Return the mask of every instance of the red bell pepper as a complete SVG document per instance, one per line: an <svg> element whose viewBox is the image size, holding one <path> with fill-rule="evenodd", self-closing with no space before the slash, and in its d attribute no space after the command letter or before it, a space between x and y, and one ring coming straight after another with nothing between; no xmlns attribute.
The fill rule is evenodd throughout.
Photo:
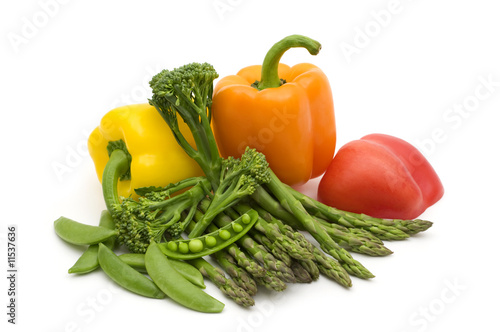
<svg viewBox="0 0 500 332"><path fill-rule="evenodd" d="M392 136L380 134L372 134L346 144L337 152L320 182L318 189L318 200L326 204L343 210L370 215L374 217L393 219L414 219L424 212L427 208L437 202L443 195L444 191L441 181L432 167L422 154L415 147L403 140Z"/></svg>

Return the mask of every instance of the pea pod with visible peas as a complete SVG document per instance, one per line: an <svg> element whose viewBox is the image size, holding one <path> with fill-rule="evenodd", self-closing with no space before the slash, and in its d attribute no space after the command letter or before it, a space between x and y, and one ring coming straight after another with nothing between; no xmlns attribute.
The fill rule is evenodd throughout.
<svg viewBox="0 0 500 332"><path fill-rule="evenodd" d="M199 270L193 266L185 262L173 259L169 260L169 261L173 268L178 272L185 278L193 284L203 289L206 288L204 281L203 276ZM137 253L126 253L118 256L120 259L135 269L140 272L146 272L145 259L145 255Z"/></svg>
<svg viewBox="0 0 500 332"><path fill-rule="evenodd" d="M159 246L156 242L151 242L145 254L145 263L147 272L158 287L169 297L176 302L190 309L207 313L217 313L223 311L224 304L211 296L198 287L194 285L187 280L173 268L168 257L163 254Z"/></svg>
<svg viewBox="0 0 500 332"><path fill-rule="evenodd" d="M229 224L213 232L195 238L170 241L159 244L160 249L167 257L184 260L188 260L198 258L215 253L233 243L245 235L252 227L258 219L258 213L254 210L248 210L247 212Z"/></svg>
<svg viewBox="0 0 500 332"><path fill-rule="evenodd" d="M60 238L69 243L79 245L90 245L100 243L109 239L117 236L117 231L106 228L105 227L88 225L81 223L65 217L59 217L54 223L55 232Z"/></svg>
<svg viewBox="0 0 500 332"><path fill-rule="evenodd" d="M113 251L103 244L99 243L98 257L101 268L111 279L124 288L137 294L147 297L160 299L165 297L165 294L157 287L155 283L139 272L122 261Z"/></svg>
<svg viewBox="0 0 500 332"><path fill-rule="evenodd" d="M75 263L68 271L68 273L73 274L83 274L88 273L93 271L99 267L98 254L98 245L94 244L89 246ZM111 230L115 230L115 224L111 215L107 210L103 210L100 219L99 226L104 227ZM116 237L111 237L103 243L112 250L114 248L115 244Z"/></svg>

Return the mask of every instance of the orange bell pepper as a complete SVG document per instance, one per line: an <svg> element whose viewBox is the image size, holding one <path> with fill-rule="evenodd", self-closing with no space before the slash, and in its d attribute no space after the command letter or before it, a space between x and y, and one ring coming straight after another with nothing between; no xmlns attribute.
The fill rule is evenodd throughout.
<svg viewBox="0 0 500 332"><path fill-rule="evenodd" d="M275 44L266 55L262 66L257 65L244 68L235 75L228 76L221 79L214 88L212 107L212 122L214 134L221 154L225 158L229 156L240 157L247 145L264 153L272 169L281 181L290 185L299 185L324 173L334 155L336 142L336 131L332 93L327 77L319 68L311 64L303 63L290 67L279 62L283 54L291 47L305 47L313 56L319 52L321 45L312 39L298 35L292 35Z"/></svg>

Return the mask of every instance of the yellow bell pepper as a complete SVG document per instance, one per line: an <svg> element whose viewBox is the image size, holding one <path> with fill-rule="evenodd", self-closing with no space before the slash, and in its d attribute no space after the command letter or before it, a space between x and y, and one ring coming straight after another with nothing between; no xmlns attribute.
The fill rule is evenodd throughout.
<svg viewBox="0 0 500 332"><path fill-rule="evenodd" d="M165 186L193 176L198 176L203 174L197 163L186 154L176 141L169 127L154 107L147 104L134 104L113 109L103 117L99 126L90 135L88 141L88 147L90 155L94 162L99 181L102 182L103 171L109 159L107 148L109 142L123 140L131 157L130 172L130 179L117 181L118 196L129 197L137 197L133 189L151 186ZM179 124L179 128L190 144L195 147L194 140L187 125L181 120Z"/></svg>

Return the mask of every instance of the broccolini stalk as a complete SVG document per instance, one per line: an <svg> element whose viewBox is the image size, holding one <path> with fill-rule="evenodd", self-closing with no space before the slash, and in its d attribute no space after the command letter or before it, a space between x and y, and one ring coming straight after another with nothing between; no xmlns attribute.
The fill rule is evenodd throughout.
<svg viewBox="0 0 500 332"><path fill-rule="evenodd" d="M156 242L161 242L166 231L174 238L180 236L193 217L198 203L206 197L208 189L210 185L207 179L203 177L199 177L182 181L177 185L169 185L163 190L150 190L137 200L130 198L126 198L119 204L112 205L112 214L115 220L117 228L119 232L118 239L119 243L124 244L128 247L131 252L140 253L144 253L152 240ZM173 197L169 197L178 188L184 189L187 183L193 185L190 189L179 194ZM185 210L189 211L186 218L182 221L182 214Z"/></svg>
<svg viewBox="0 0 500 332"><path fill-rule="evenodd" d="M191 238L200 236L215 217L217 215L237 203L242 198L251 195L260 184L270 182L270 168L263 154L247 147L240 159L230 157L221 161L222 166L220 176L219 185L212 196L210 205L207 209L203 217L189 234Z"/></svg>
<svg viewBox="0 0 500 332"><path fill-rule="evenodd" d="M213 89L213 82L219 75L209 63L191 63L170 71L164 70L154 76L150 82L153 93L152 99L148 101L154 106L169 126L177 141L187 154L197 162L209 180L213 189L216 190L219 184L219 177L221 169L221 160L213 133L210 127L211 109ZM177 115L181 117L191 130L196 146L196 150L190 145L179 129Z"/></svg>

